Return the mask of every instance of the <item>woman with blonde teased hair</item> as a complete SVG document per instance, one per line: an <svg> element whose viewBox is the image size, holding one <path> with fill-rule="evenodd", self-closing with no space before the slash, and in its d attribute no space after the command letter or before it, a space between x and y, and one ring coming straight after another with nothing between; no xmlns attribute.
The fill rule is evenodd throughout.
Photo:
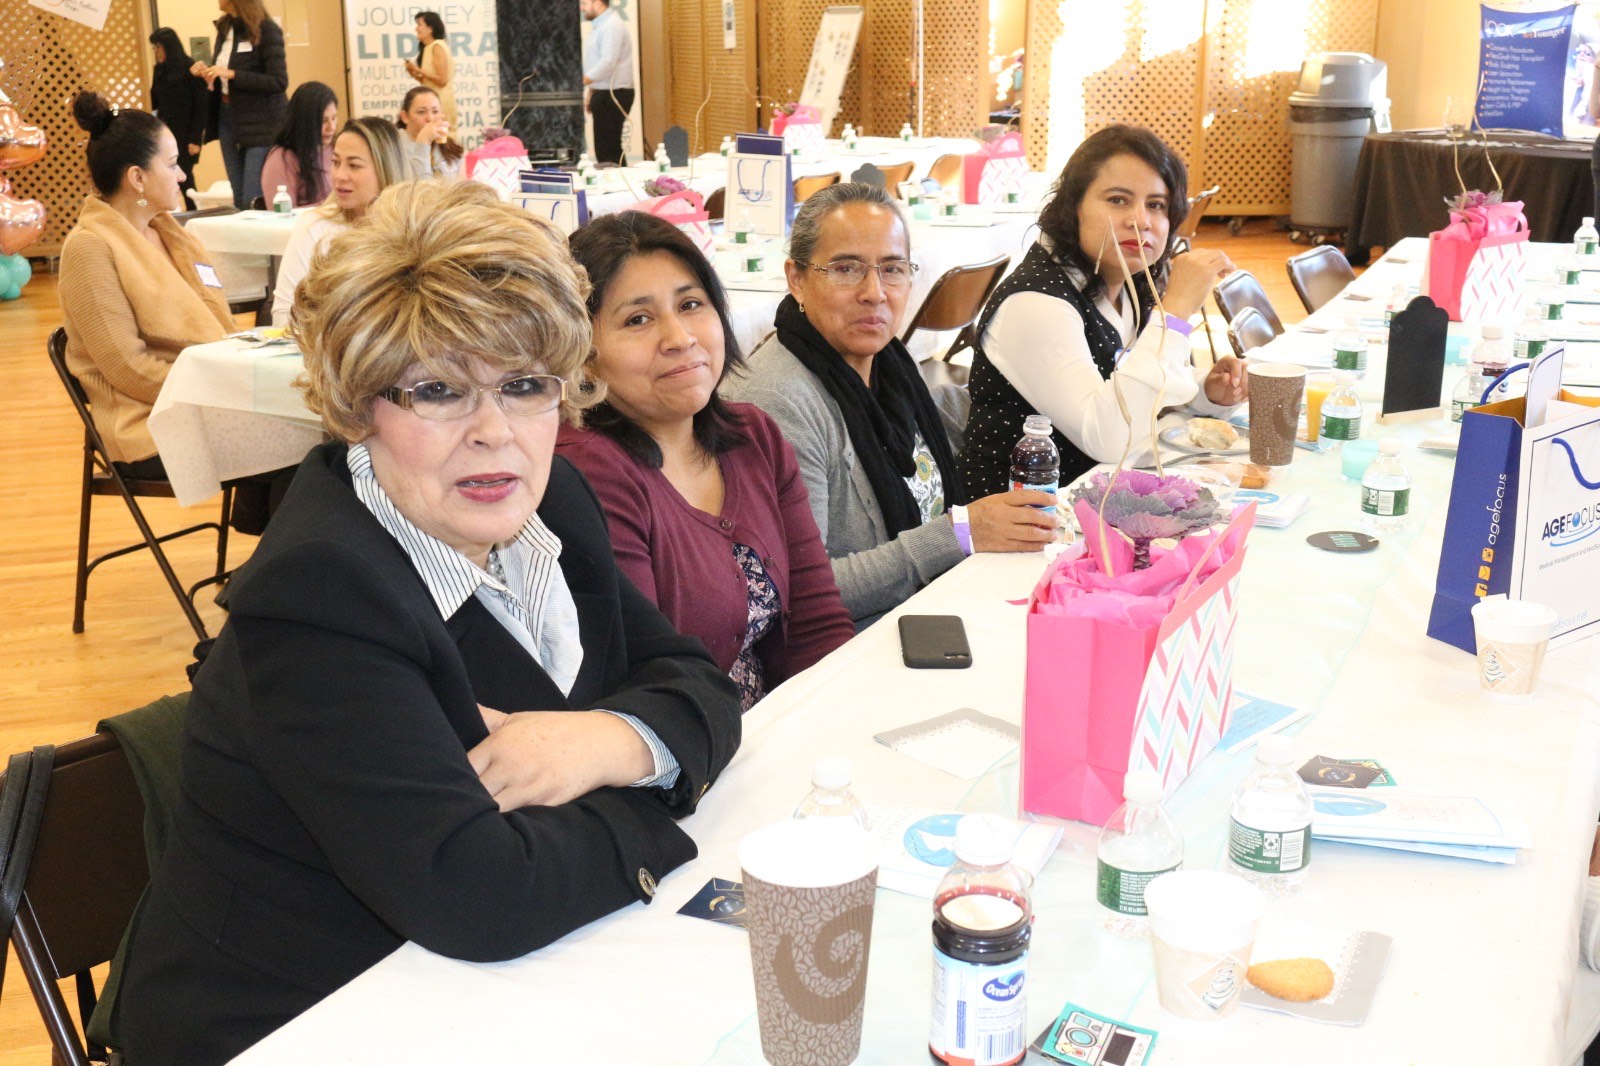
<svg viewBox="0 0 1600 1066"><path fill-rule="evenodd" d="M408 941L449 958L497 962L532 952L617 909L653 898L657 881L696 855L695 843L677 826L734 755L740 734L738 693L696 640L680 636L616 569L601 509L585 481L553 451L557 427L587 403L575 385L590 342L586 282L556 231L475 183L418 182L392 189L311 263L292 322L306 359L306 399L336 439L311 451L251 561L234 578L231 615L196 677L182 754L183 781L167 849L132 925L112 1034L132 1065L226 1062Z"/></svg>

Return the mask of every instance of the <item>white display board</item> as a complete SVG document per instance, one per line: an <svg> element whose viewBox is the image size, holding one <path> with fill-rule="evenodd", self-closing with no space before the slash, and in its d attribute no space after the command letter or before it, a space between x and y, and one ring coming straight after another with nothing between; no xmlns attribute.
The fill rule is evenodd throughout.
<svg viewBox="0 0 1600 1066"><path fill-rule="evenodd" d="M352 117L373 116L395 120L405 93L418 84L406 71L404 64L419 53L414 21L419 4L394 0L344 0L349 70L348 114ZM452 81L457 109L456 140L469 150L481 144L483 128L500 123L499 65L495 0L461 0L434 6L445 25L452 66Z"/></svg>
<svg viewBox="0 0 1600 1066"><path fill-rule="evenodd" d="M821 126L825 132L831 130L838 111L842 91L856 47L865 10L859 5L837 5L826 8L819 26L799 103L815 107L821 116Z"/></svg>

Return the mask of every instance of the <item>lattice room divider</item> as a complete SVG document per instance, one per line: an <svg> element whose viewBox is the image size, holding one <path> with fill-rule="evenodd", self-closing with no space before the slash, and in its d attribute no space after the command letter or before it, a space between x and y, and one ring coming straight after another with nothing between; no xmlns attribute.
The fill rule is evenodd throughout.
<svg viewBox="0 0 1600 1066"><path fill-rule="evenodd" d="M1190 168L1191 191L1221 185L1211 214L1260 215L1285 214L1289 211L1291 139L1287 129L1288 95L1297 86L1298 70L1271 70L1277 59L1322 51L1372 51L1379 0L1098 0L1093 3L1029 0L1023 131L1032 167L1055 173L1084 135L1118 120L1150 126L1184 156ZM1063 26L1062 11L1070 12L1070 26Z"/></svg>
<svg viewBox="0 0 1600 1066"><path fill-rule="evenodd" d="M701 145L713 150L725 135L765 125L773 104L796 100L804 80L814 39L829 0L738 1L739 47L730 53L722 47L721 4L716 0L667 0L671 67L670 120L693 132L696 112L711 93L701 120ZM968 136L986 120L988 0L924 0L926 80L924 130L929 135ZM914 120L913 0L878 0L868 3L853 66L846 80L833 134L848 120L865 134L894 135L907 120ZM677 32L677 27L700 27L698 35ZM758 89L762 108L757 113L753 93Z"/></svg>
<svg viewBox="0 0 1600 1066"><path fill-rule="evenodd" d="M92 88L118 107L148 108L145 39L150 32L141 15L149 10L130 0L113 0L103 31L97 31L16 0L0 3L0 55L5 59L0 85L27 122L45 128L49 141L46 158L9 174L15 196L43 201L49 213L46 228L39 242L24 251L27 256L55 256L91 188L84 153L87 136L73 121L69 102L76 92Z"/></svg>

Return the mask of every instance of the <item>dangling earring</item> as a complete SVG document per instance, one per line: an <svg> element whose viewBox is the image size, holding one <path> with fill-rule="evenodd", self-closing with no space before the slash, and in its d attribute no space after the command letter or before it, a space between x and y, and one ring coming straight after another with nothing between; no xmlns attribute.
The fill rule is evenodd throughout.
<svg viewBox="0 0 1600 1066"><path fill-rule="evenodd" d="M142 208L147 207L149 203L143 194L142 190L140 190L140 196L135 202L138 207Z"/></svg>
<svg viewBox="0 0 1600 1066"><path fill-rule="evenodd" d="M801 313L804 314L805 310L803 302L798 302L798 306Z"/></svg>

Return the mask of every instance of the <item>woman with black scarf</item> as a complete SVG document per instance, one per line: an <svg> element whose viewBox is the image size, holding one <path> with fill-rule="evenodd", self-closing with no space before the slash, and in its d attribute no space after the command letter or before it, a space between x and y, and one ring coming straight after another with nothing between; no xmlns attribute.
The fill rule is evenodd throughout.
<svg viewBox="0 0 1600 1066"><path fill-rule="evenodd" d="M1053 537L1054 519L1036 508L1055 504L1052 495L1030 491L1007 491L965 504L944 422L897 332L916 267L910 261L908 226L893 200L880 187L844 182L808 198L793 223L786 272L790 294L778 308L774 332L753 352L746 376L729 381L731 398L758 404L778 423L794 450L847 609L860 629L974 551L1037 551Z"/></svg>
<svg viewBox="0 0 1600 1066"><path fill-rule="evenodd" d="M189 72L193 61L184 48L175 30L161 26L150 35L149 40L153 47L154 61L151 90L152 110L172 132L178 146L179 164L185 176L180 188L187 194L195 190L193 174L205 137L209 100L205 80Z"/></svg>

